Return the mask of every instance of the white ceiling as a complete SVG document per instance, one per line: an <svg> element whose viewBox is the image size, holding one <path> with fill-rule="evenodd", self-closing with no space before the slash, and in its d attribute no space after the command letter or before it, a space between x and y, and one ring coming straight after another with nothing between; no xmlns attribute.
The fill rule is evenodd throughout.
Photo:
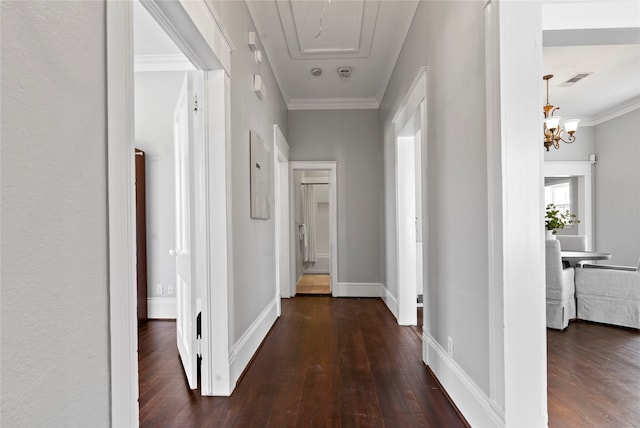
<svg viewBox="0 0 640 428"><path fill-rule="evenodd" d="M279 0L246 1L259 35L258 47L266 53L289 109L338 108L377 108L384 94L395 63L418 5L418 1L360 0L305 1ZM550 82L550 103L561 108L557 113L564 118L576 117L583 120L582 125L597 123L618 112L640 107L640 2L548 2L543 3L543 74L554 74ZM143 7L134 1L134 36L136 63L156 62L164 66L186 61L180 51ZM577 73L593 73L569 88L560 85ZM337 75L337 67L352 66L352 77L342 78ZM312 67L321 67L324 73L316 78L309 73ZM320 18L324 8L324 16L320 35Z"/></svg>
<svg viewBox="0 0 640 428"><path fill-rule="evenodd" d="M630 106L637 107L640 103L640 44L620 44L618 45L557 46L543 47L543 75L553 73L554 77L549 82L549 101L552 105L561 107L555 114L567 119L573 117L582 119L584 124L597 123L616 111ZM593 73L571 86L562 86L567 80L579 73Z"/></svg>
<svg viewBox="0 0 640 428"><path fill-rule="evenodd" d="M323 1L260 0L246 2L264 47L260 47L266 52L285 100L290 109L324 108L377 108L384 94L394 66L418 5L418 1L387 1L383 0L349 1L343 0ZM352 73L349 78L338 77L337 68L350 65ZM311 75L310 70L315 67L323 68L323 74L317 78Z"/></svg>

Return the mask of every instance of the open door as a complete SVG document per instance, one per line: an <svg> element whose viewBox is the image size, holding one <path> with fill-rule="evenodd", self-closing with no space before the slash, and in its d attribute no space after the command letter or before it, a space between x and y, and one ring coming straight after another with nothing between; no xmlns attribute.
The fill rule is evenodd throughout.
<svg viewBox="0 0 640 428"><path fill-rule="evenodd" d="M176 260L177 345L188 382L191 389L195 389L197 385L197 313L196 302L197 294L192 279L193 265L192 261L193 245L191 237L192 215L194 211L192 205L191 190L193 186L193 177L190 166L190 150L193 146L194 128L195 99L193 95L193 73L186 74L174 113L174 132L176 231L176 249L171 251Z"/></svg>

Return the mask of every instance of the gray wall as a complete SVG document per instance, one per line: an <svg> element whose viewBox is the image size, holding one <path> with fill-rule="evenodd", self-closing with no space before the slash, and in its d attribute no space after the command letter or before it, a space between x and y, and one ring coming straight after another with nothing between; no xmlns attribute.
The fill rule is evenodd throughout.
<svg viewBox="0 0 640 428"><path fill-rule="evenodd" d="M595 225L597 249L613 254L610 263L636 266L640 255L640 109L595 126L596 153L598 162L595 167Z"/></svg>
<svg viewBox="0 0 640 428"><path fill-rule="evenodd" d="M1 273L2 400L1 407L2 427L107 427L110 422L107 226L105 8L104 2L45 2L1 1L1 139L2 143L1 164Z"/></svg>
<svg viewBox="0 0 640 428"><path fill-rule="evenodd" d="M541 150L544 150L544 161L588 161L590 154L596 153L595 130L595 126L584 126L580 125L575 135L577 140L573 143L567 144L561 141L559 150L551 147L548 152L544 149L543 142L543 131L540 132L540 144Z"/></svg>
<svg viewBox="0 0 640 428"><path fill-rule="evenodd" d="M156 291L156 285L161 284L166 292L166 285L175 285L176 274L175 267L175 258L169 254L169 250L175 247L175 187L173 133L173 114L179 93L186 73L178 70L177 72L140 72L135 74L135 145L145 151L146 190L148 297L160 296Z"/></svg>
<svg viewBox="0 0 640 428"><path fill-rule="evenodd" d="M446 350L448 335L455 341L455 360L474 382L489 396L488 260L486 143L485 112L484 12L482 2L429 1L420 3L387 89L380 110L385 162L386 255L386 285L390 293L397 297L396 275L395 188L395 148L393 118L422 65L428 67L427 128L427 185L422 191L430 210L424 224L428 227L427 279L429 288L425 312L429 318L429 334Z"/></svg>
<svg viewBox="0 0 640 428"><path fill-rule="evenodd" d="M380 255L382 250L381 235L381 205L383 196L382 153L379 141L378 112L374 110L318 110L314 111L289 111L289 129L290 159L297 161L337 161L337 194L338 282L361 283L381 283L383 280L379 266Z"/></svg>
<svg viewBox="0 0 640 428"><path fill-rule="evenodd" d="M287 137L287 111L267 57L260 65L255 64L254 56L247 44L247 32L256 30L245 3L224 1L218 4L218 9L236 48L231 55L231 137L232 141L231 158L232 225L233 235L233 284L232 291L233 313L230 335L236 342L275 298L275 230L273 210L273 191L271 197L271 219L265 220L250 219L250 175L249 166L250 130L256 131L269 146L273 148L273 124L276 123ZM261 102L252 90L254 73L260 73L267 88L267 97Z"/></svg>

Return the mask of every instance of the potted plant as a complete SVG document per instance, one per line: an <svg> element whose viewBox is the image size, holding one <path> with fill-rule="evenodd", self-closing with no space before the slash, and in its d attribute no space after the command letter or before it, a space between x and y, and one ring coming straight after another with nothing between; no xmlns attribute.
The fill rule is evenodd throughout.
<svg viewBox="0 0 640 428"><path fill-rule="evenodd" d="M548 236L556 234L558 229L562 229L568 225L580 223L575 214L571 214L567 209L565 212L561 212L554 204L549 204L546 206L545 221L545 227Z"/></svg>

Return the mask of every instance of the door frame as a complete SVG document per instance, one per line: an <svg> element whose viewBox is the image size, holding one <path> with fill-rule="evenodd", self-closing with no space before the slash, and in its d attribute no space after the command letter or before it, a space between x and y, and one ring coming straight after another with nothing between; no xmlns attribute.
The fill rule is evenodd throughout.
<svg viewBox="0 0 640 428"><path fill-rule="evenodd" d="M206 228L198 270L208 276L198 280L210 286L204 288L207 295L203 296L202 395L230 395L228 351L229 347L228 328L229 322L228 281L231 256L228 246L228 230L230 203L226 189L230 174L227 165L227 154L230 145L229 124L229 90L230 56L233 46L215 10L206 1L166 2L158 0L140 0L144 6L196 67L205 73L204 107L206 113L204 155L195 172L203 181L201 199L203 210L197 214ZM133 7L131 1L106 3L107 51L107 121L109 278L111 399L111 425L116 426L139 426L137 345L135 220L134 104ZM205 36L197 28L211 28Z"/></svg>
<svg viewBox="0 0 640 428"><path fill-rule="evenodd" d="M294 191L295 181L294 172L300 170L325 170L329 171L329 218L331 262L330 273L330 283L332 296L337 298L338 294L337 286L338 282L338 252L337 231L338 227L337 206L337 161L290 161L289 166L290 206L289 210L290 228L290 249L296 248L296 242L295 240L298 235L296 228L295 221L291 221L295 218L295 209ZM291 282L291 296L295 296L297 280L295 269L296 265L296 251L290 251Z"/></svg>
<svg viewBox="0 0 640 428"><path fill-rule="evenodd" d="M281 298L287 298L291 297L290 276L290 259L289 214L290 210L289 195L289 146L285 138L278 125L274 123L273 127L274 163L274 214L275 236L275 263L276 281L277 315L280 316L281 312ZM283 279L287 281L283 284Z"/></svg>
<svg viewBox="0 0 640 428"><path fill-rule="evenodd" d="M428 190L426 181L427 131L427 67L421 67L392 121L395 127L396 227L397 268L396 273L397 295L397 320L399 325L417 325L416 276L416 236L414 216L417 209L422 210L423 274L423 288L424 308L428 308L429 295L428 276L425 272L428 268L428 226L426 205L428 198L422 196L422 207L416 207L415 180L419 174L422 183L421 187L423 194ZM421 171L415 171L415 146L418 142L421 146ZM428 332L427 317L423 315L423 330ZM402 133L408 128L412 128L411 136L406 136ZM415 135L420 130L420 141L416 142ZM416 116L419 120L412 122Z"/></svg>

